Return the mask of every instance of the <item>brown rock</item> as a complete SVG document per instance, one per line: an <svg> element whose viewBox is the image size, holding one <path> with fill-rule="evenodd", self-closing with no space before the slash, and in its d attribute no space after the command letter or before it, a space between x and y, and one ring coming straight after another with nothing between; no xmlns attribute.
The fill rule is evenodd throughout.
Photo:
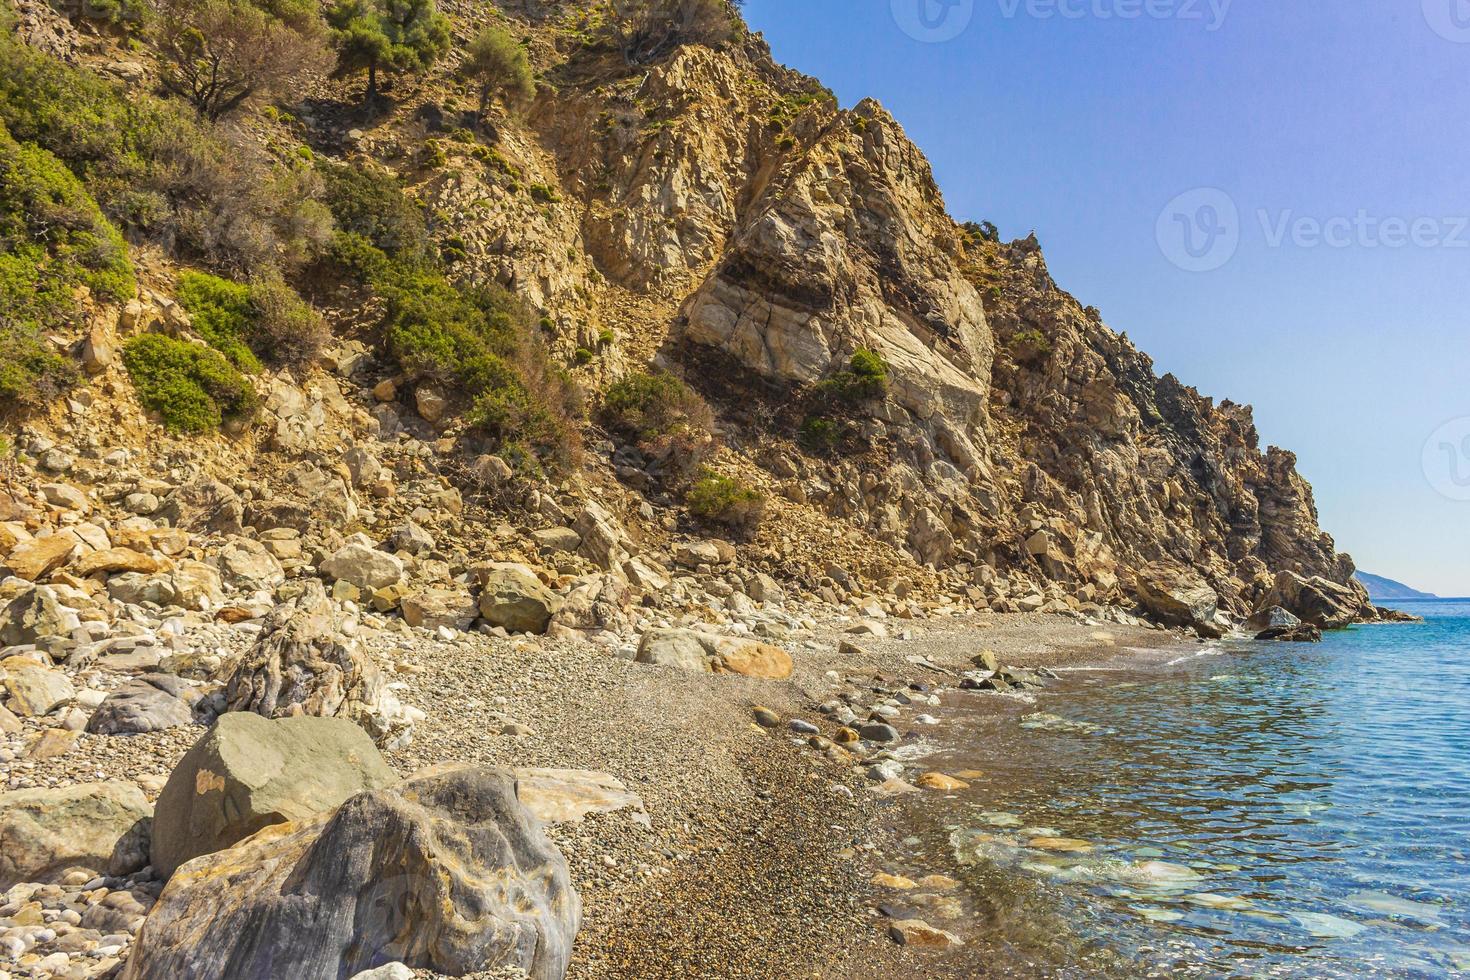
<svg viewBox="0 0 1470 980"><path fill-rule="evenodd" d="M78 545L76 539L67 535L60 533L21 542L12 549L5 562L5 566L10 574L32 581L41 580L52 571L62 566Z"/></svg>

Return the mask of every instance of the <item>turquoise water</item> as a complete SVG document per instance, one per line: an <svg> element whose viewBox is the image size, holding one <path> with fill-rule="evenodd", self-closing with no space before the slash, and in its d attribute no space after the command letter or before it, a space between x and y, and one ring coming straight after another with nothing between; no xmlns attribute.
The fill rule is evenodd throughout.
<svg viewBox="0 0 1470 980"><path fill-rule="evenodd" d="M1138 654L1097 670L1071 671L1029 705L990 696L985 711L965 716L965 746L926 763L940 769L973 768L987 773L935 817L974 897L986 957L1005 946L1011 973L1064 976L1470 977L1470 602L1406 603L1424 624L1363 627L1329 635L1321 645L1228 643Z"/></svg>

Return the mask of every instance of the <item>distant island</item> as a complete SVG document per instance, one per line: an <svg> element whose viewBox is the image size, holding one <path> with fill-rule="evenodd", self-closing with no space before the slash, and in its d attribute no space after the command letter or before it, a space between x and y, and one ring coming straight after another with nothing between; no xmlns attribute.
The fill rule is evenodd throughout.
<svg viewBox="0 0 1470 980"><path fill-rule="evenodd" d="M1371 598L1375 602L1392 600L1437 599L1437 595L1416 590L1400 582L1361 571L1356 571L1355 576L1367 589Z"/></svg>

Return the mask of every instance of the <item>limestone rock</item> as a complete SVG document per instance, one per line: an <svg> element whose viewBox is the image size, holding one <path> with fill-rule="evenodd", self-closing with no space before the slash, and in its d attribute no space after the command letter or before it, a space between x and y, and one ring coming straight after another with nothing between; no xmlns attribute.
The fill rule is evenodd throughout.
<svg viewBox="0 0 1470 980"><path fill-rule="evenodd" d="M1139 598L1147 610L1167 625L1191 627L1204 636L1218 637L1223 633L1215 619L1218 605L1219 596L1207 583L1184 572L1154 564L1140 572L1136 581Z"/></svg>
<svg viewBox="0 0 1470 980"><path fill-rule="evenodd" d="M72 869L80 868L96 874L122 875L137 871L147 863L149 820L152 812L141 790L130 782L83 783L60 788L15 790L0 795L0 890L23 881L57 881Z"/></svg>
<svg viewBox="0 0 1470 980"><path fill-rule="evenodd" d="M321 570L334 579L345 581L362 589L371 591L392 586L403 580L404 572L402 561L395 556L365 544L353 542L343 547L322 563Z"/></svg>
<svg viewBox="0 0 1470 980"><path fill-rule="evenodd" d="M11 646L35 644L49 638L68 636L81 625L76 613L59 603L55 590L46 586L37 586L23 591L0 610L0 645Z"/></svg>
<svg viewBox="0 0 1470 980"><path fill-rule="evenodd" d="M516 966L534 980L562 980L580 921L580 901L570 882L565 861L517 799L514 776L500 769L433 769L400 786L355 794L332 813L267 829L227 851L198 858L177 870L144 924L123 975L126 980L216 975L224 962L240 977L347 977L393 961L451 976Z"/></svg>
<svg viewBox="0 0 1470 980"><path fill-rule="evenodd" d="M23 717L38 717L46 715L56 708L73 700L76 693L72 683L62 671L43 666L25 657L13 656L0 661L0 682L8 696L10 710Z"/></svg>
<svg viewBox="0 0 1470 980"><path fill-rule="evenodd" d="M1339 629L1362 619L1371 619L1372 606L1365 589L1354 580L1347 586L1319 576L1308 578L1291 571L1282 571L1277 575L1270 592L1262 604L1280 606L1310 625L1323 629Z"/></svg>
<svg viewBox="0 0 1470 980"><path fill-rule="evenodd" d="M117 547L88 553L73 563L70 570L76 575L85 576L99 573L110 574L131 572L148 574L160 571L163 566L159 560L129 548Z"/></svg>
<svg viewBox="0 0 1470 980"><path fill-rule="evenodd" d="M551 618L561 606L561 599L543 584L529 567L513 563L494 563L474 569L482 587L478 608L486 622L513 632L544 634Z"/></svg>
<svg viewBox="0 0 1470 980"><path fill-rule="evenodd" d="M724 636L685 629L651 629L643 635L635 662L670 666L692 672L737 674L753 678L778 680L790 677L793 667L790 655L778 647L744 638Z"/></svg>
<svg viewBox="0 0 1470 980"><path fill-rule="evenodd" d="M11 574L30 581L39 581L51 572L62 566L77 547L77 539L59 533L20 542L12 548L4 563L6 570Z"/></svg>
<svg viewBox="0 0 1470 980"><path fill-rule="evenodd" d="M631 819L645 827L649 826L649 819L640 796L629 791L622 781L608 773L578 770L532 768L518 768L513 771L517 781L519 801L539 820L547 824L578 823L586 814L631 811Z"/></svg>
<svg viewBox="0 0 1470 980"><path fill-rule="evenodd" d="M448 400L442 390L432 385L421 384L417 386L414 393L416 409L421 418L428 422L433 423L440 421L448 407Z"/></svg>
<svg viewBox="0 0 1470 980"><path fill-rule="evenodd" d="M223 850L266 826L309 818L334 809L353 795L398 782L366 734L358 727L342 719L297 717L268 720L252 713L227 713L194 745L175 768L157 801L151 849L151 862L160 875L171 875L180 864L197 856Z"/></svg>
<svg viewBox="0 0 1470 980"><path fill-rule="evenodd" d="M410 626L433 630L443 626L458 630L466 630L471 626L479 611L477 601L466 592L448 588L436 588L413 593L402 599L400 606L404 619Z"/></svg>
<svg viewBox="0 0 1470 980"><path fill-rule="evenodd" d="M277 587L285 581L285 572L277 559L263 543L245 538L234 538L223 546L216 555L215 560L223 582L236 589L246 591L268 591Z"/></svg>

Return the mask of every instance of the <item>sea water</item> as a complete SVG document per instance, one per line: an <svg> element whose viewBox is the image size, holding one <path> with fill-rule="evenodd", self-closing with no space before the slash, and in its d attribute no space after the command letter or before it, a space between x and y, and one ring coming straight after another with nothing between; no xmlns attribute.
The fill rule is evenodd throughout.
<svg viewBox="0 0 1470 980"><path fill-rule="evenodd" d="M935 768L983 770L968 790L924 807L929 857L942 847L967 889L972 912L966 954L983 972L1041 976L1470 977L1470 601L1407 603L1423 624L1366 626L1329 634L1322 644L1222 642L1103 659L1097 669L1069 670L1033 701L992 694L955 702L948 749L926 761Z"/></svg>

